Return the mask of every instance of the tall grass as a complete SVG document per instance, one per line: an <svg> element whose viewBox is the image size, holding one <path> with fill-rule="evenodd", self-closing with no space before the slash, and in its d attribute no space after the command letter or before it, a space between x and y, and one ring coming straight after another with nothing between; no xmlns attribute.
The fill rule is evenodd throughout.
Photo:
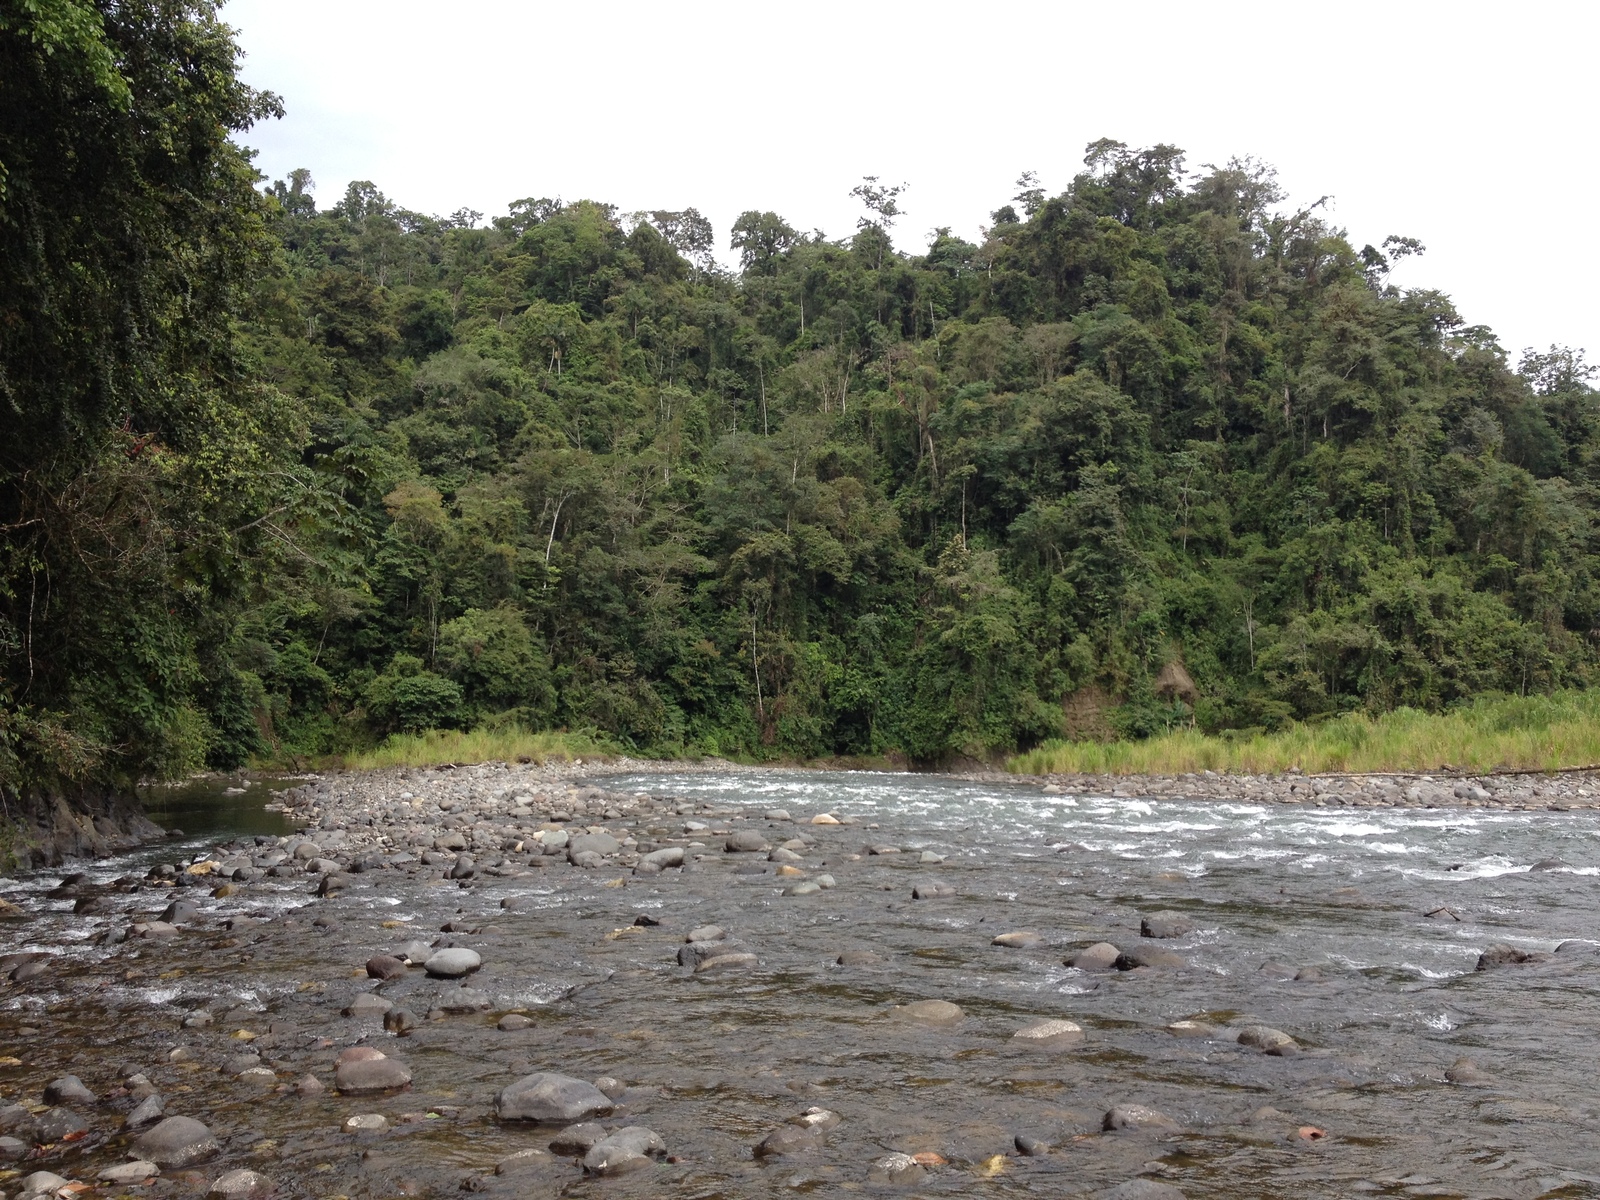
<svg viewBox="0 0 1600 1200"><path fill-rule="evenodd" d="M394 734L373 750L346 756L343 766L363 770L398 767L424 767L450 763L463 764L495 761L516 762L524 759L541 764L551 760L566 761L581 757L586 759L607 756L608 748L586 733L548 732L532 733L513 728L481 729L468 732L431 730L416 734Z"/></svg>
<svg viewBox="0 0 1600 1200"><path fill-rule="evenodd" d="M1009 761L1008 770L1026 774L1177 774L1190 772L1273 773L1297 767L1306 772L1462 771L1476 773L1515 768L1551 769L1600 763L1600 691L1567 691L1545 696L1487 698L1439 715L1405 708L1373 718L1356 713L1314 724L1300 724L1279 733L1213 737L1188 729L1138 742L1091 743L1052 741Z"/></svg>

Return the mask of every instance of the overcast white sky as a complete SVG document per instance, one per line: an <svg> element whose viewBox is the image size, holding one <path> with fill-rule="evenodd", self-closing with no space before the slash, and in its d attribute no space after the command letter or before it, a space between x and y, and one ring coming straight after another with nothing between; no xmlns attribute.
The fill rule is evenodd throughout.
<svg viewBox="0 0 1600 1200"><path fill-rule="evenodd" d="M1590 228L1598 194L1593 63L1600 6L1580 3L1084 3L1068 0L954 6L924 3L553 3L509 0L231 0L222 11L246 49L245 78L284 97L289 115L247 135L269 177L308 166L324 207L337 201L350 179L368 179L405 207L442 214L466 207L496 216L519 196L593 197L628 209L697 207L714 222L724 259L729 224L745 208L774 209L798 227L848 235L859 210L847 192L866 173L909 184L896 243L917 250L938 224L972 238L1028 168L1055 194L1080 167L1084 144L1105 135L1139 146L1169 141L1188 150L1191 166L1247 154L1276 165L1293 202L1333 196L1332 215L1359 247L1393 233L1421 238L1429 250L1394 279L1451 293L1467 321L1492 325L1510 352L1557 343L1600 349L1600 245Z"/></svg>

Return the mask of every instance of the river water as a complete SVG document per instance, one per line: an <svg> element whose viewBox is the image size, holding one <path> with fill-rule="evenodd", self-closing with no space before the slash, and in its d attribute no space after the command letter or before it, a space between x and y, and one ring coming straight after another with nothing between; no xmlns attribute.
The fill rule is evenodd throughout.
<svg viewBox="0 0 1600 1200"><path fill-rule="evenodd" d="M818 838L800 866L833 875L835 888L789 897L758 856L711 854L688 870L649 877L555 865L457 886L434 869L380 871L334 899L313 900L307 878L262 879L221 900L192 888L203 918L176 943L99 945L96 939L162 907L166 897L114 889L112 881L174 852L173 845L85 868L107 911L73 914L74 898L45 892L59 877L7 881L0 893L29 914L2 927L18 946L62 955L49 976L0 989L0 1053L23 1061L0 1070L4 1101L36 1099L43 1082L70 1069L103 1093L130 1067L141 1066L176 1110L202 1118L222 1137L228 1164L257 1166L288 1196L614 1195L702 1197L886 1194L1009 1196L1085 1195L1140 1175L1163 1179L1192 1197L1358 1196L1600 1197L1600 956L1571 945L1547 962L1475 971L1479 953L1495 942L1534 952L1600 937L1600 820L1595 814L1454 809L1335 809L1045 794L1036 783L981 783L928 775L736 770L605 777L606 792L679 796L716 830L718 814L750 814L773 843L800 833ZM516 1175L494 1176L494 1163L551 1135L494 1122L488 1108L498 1088L535 1069L633 1084L618 1121L652 1127L677 1159L646 1176L584 1180L568 1158ZM471 984L493 1000L489 1012L425 1021L403 1040L338 1012L361 990L366 957L447 925L486 960ZM299 1098L288 1085L308 1071L326 1078L336 1049L362 1039L411 1064L413 1090L381 1099ZM1186 966L1089 973L1063 965L1074 949L1100 940L1139 949L1141 917L1160 910L1185 914L1193 932L1159 942ZM686 928L720 923L760 957L749 973L692 976L675 962ZM844 1117L822 1152L762 1162L750 1150L773 1126L816 1103ZM266 1035L277 1088L226 1078L237 1031ZM889 1150L946 1158L908 1189L868 1183L868 1164ZM1102 1114L1125 1102L1159 1109L1177 1132L1101 1134ZM1041 1017L1074 1020L1086 1036L1068 1048L1027 1049L1010 1035ZM1253 1022L1288 1032L1303 1052L1274 1058L1236 1044L1225 1030ZM937 1028L894 1019L893 1006L927 998L954 1002L967 1016ZM114 1161L126 1150L110 1119L58 1173ZM439 1002L439 985L411 977L380 986L380 994L421 1013ZM351 1112L385 1112L394 1128L364 1141L339 1131ZM1445 1081L1444 1071L1466 1056L1488 1077L1473 1088ZM532 1012L533 1028L502 1033L494 1020L511 1007ZM992 946L995 935L1027 929L1043 938L1031 949ZM1174 1036L1175 1020L1205 1021L1223 1031L1211 1038ZM1039 1158L1015 1155L1018 1134L1055 1147ZM854 826L806 825L821 811L856 817ZM938 880L954 893L913 901L912 889ZM277 817L235 797L241 821ZM838 955L865 951L878 961L844 968ZM202 1010L216 1022L196 1030L180 1020ZM193 1050L191 1062L169 1063L173 1046ZM785 808L799 824L758 819Z"/></svg>

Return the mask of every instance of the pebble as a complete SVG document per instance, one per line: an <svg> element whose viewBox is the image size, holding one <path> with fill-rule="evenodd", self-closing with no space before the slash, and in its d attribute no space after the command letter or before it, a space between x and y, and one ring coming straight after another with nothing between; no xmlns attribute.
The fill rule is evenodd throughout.
<svg viewBox="0 0 1600 1200"><path fill-rule="evenodd" d="M991 941L992 945L1010 948L1033 948L1046 944L1046 939L1037 932L1024 930L1004 933L996 936Z"/></svg>
<svg viewBox="0 0 1600 1200"><path fill-rule="evenodd" d="M495 1116L502 1120L517 1120L569 1124L591 1116L608 1114L614 1106L613 1101L592 1084L560 1074L540 1072L527 1076L502 1089L494 1101Z"/></svg>
<svg viewBox="0 0 1600 1200"><path fill-rule="evenodd" d="M348 1133L380 1132L388 1128L389 1122L383 1114L357 1114L349 1117L343 1122L343 1130Z"/></svg>
<svg viewBox="0 0 1600 1200"><path fill-rule="evenodd" d="M452 947L438 950L428 957L424 964L424 969L429 975L443 978L459 978L478 970L482 964L481 956L475 951L462 947Z"/></svg>
<svg viewBox="0 0 1600 1200"><path fill-rule="evenodd" d="M164 1100L157 1094L150 1094L139 1102L128 1114L125 1119L125 1127L131 1129L151 1124L160 1119L164 1114Z"/></svg>
<svg viewBox="0 0 1600 1200"><path fill-rule="evenodd" d="M126 1185L137 1184L160 1175L160 1168L156 1163L146 1160L136 1160L131 1162L115 1165L101 1170L97 1176L98 1180Z"/></svg>
<svg viewBox="0 0 1600 1200"><path fill-rule="evenodd" d="M500 1018L496 1025L499 1030L510 1032L523 1030L533 1027L536 1023L531 1017L521 1013L508 1013Z"/></svg>
<svg viewBox="0 0 1600 1200"><path fill-rule="evenodd" d="M1097 942L1065 958L1065 965L1087 971L1108 971L1114 969L1121 954L1118 948L1107 942Z"/></svg>
<svg viewBox="0 0 1600 1200"><path fill-rule="evenodd" d="M1146 938L1165 939L1182 937L1194 932L1196 926L1186 915L1168 910L1147 915L1141 920L1141 936Z"/></svg>
<svg viewBox="0 0 1600 1200"><path fill-rule="evenodd" d="M366 1047L357 1047L367 1052L357 1056L353 1050L343 1051L335 1069L335 1086L342 1094L358 1094L392 1090L408 1086L412 1079L412 1072L403 1062Z"/></svg>
<svg viewBox="0 0 1600 1200"><path fill-rule="evenodd" d="M399 958L387 955L376 955L367 961L365 969L369 977L380 980L389 980L404 976L408 969L406 963Z"/></svg>
<svg viewBox="0 0 1600 1200"><path fill-rule="evenodd" d="M499 1161L495 1168L495 1174L499 1176L510 1175L533 1168L548 1165L553 1161L553 1157L549 1151L539 1148L527 1148Z"/></svg>
<svg viewBox="0 0 1600 1200"><path fill-rule="evenodd" d="M274 1192L274 1185L267 1177L249 1169L237 1169L228 1172L212 1182L206 1193L206 1200L264 1200Z"/></svg>
<svg viewBox="0 0 1600 1200"><path fill-rule="evenodd" d="M656 1158L665 1156L665 1143L656 1133L642 1126L628 1126L613 1132L596 1144L584 1155L583 1164L585 1172L599 1176L612 1176L631 1173L652 1166Z"/></svg>
<svg viewBox="0 0 1600 1200"><path fill-rule="evenodd" d="M1059 1045L1083 1040L1083 1032L1081 1026L1069 1020L1061 1019L1046 1019L1025 1027L1015 1032L1012 1037L1025 1043Z"/></svg>
<svg viewBox="0 0 1600 1200"><path fill-rule="evenodd" d="M900 1019L928 1025L951 1025L964 1019L966 1014L957 1004L942 1000L919 1000L892 1009L891 1014Z"/></svg>
<svg viewBox="0 0 1600 1200"><path fill-rule="evenodd" d="M134 1141L133 1148L138 1155L163 1167L180 1168L214 1157L220 1150L220 1146L207 1127L197 1120L183 1116L166 1117Z"/></svg>
<svg viewBox="0 0 1600 1200"><path fill-rule="evenodd" d="M1282 1031L1263 1025L1249 1025L1240 1029L1236 1036L1237 1043L1247 1047L1261 1050L1268 1055L1286 1057L1299 1053L1300 1047L1294 1038Z"/></svg>
<svg viewBox="0 0 1600 1200"><path fill-rule="evenodd" d="M94 1106L99 1102L97 1098L76 1075L66 1075L47 1084L43 1091L43 1101L49 1105L76 1104Z"/></svg>
<svg viewBox="0 0 1600 1200"><path fill-rule="evenodd" d="M1113 1106L1102 1118L1102 1131L1109 1132L1132 1130L1147 1130L1178 1131L1182 1127L1169 1116L1154 1109L1140 1105L1129 1104Z"/></svg>
<svg viewBox="0 0 1600 1200"><path fill-rule="evenodd" d="M872 1163L868 1171L868 1181L872 1183L899 1185L913 1183L922 1179L925 1174L924 1169L912 1156L902 1153L890 1153L879 1158Z"/></svg>

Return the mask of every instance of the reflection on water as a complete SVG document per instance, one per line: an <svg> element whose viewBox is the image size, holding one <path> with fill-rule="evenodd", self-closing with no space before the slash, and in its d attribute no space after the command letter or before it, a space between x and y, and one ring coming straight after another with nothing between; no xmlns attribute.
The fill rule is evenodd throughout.
<svg viewBox="0 0 1600 1200"><path fill-rule="evenodd" d="M138 793L150 818L167 830L180 829L186 836L218 838L255 835L284 836L294 830L281 813L263 810L273 793L295 787L301 781L293 778L248 778L225 776L190 780L175 785L141 788Z"/></svg>

